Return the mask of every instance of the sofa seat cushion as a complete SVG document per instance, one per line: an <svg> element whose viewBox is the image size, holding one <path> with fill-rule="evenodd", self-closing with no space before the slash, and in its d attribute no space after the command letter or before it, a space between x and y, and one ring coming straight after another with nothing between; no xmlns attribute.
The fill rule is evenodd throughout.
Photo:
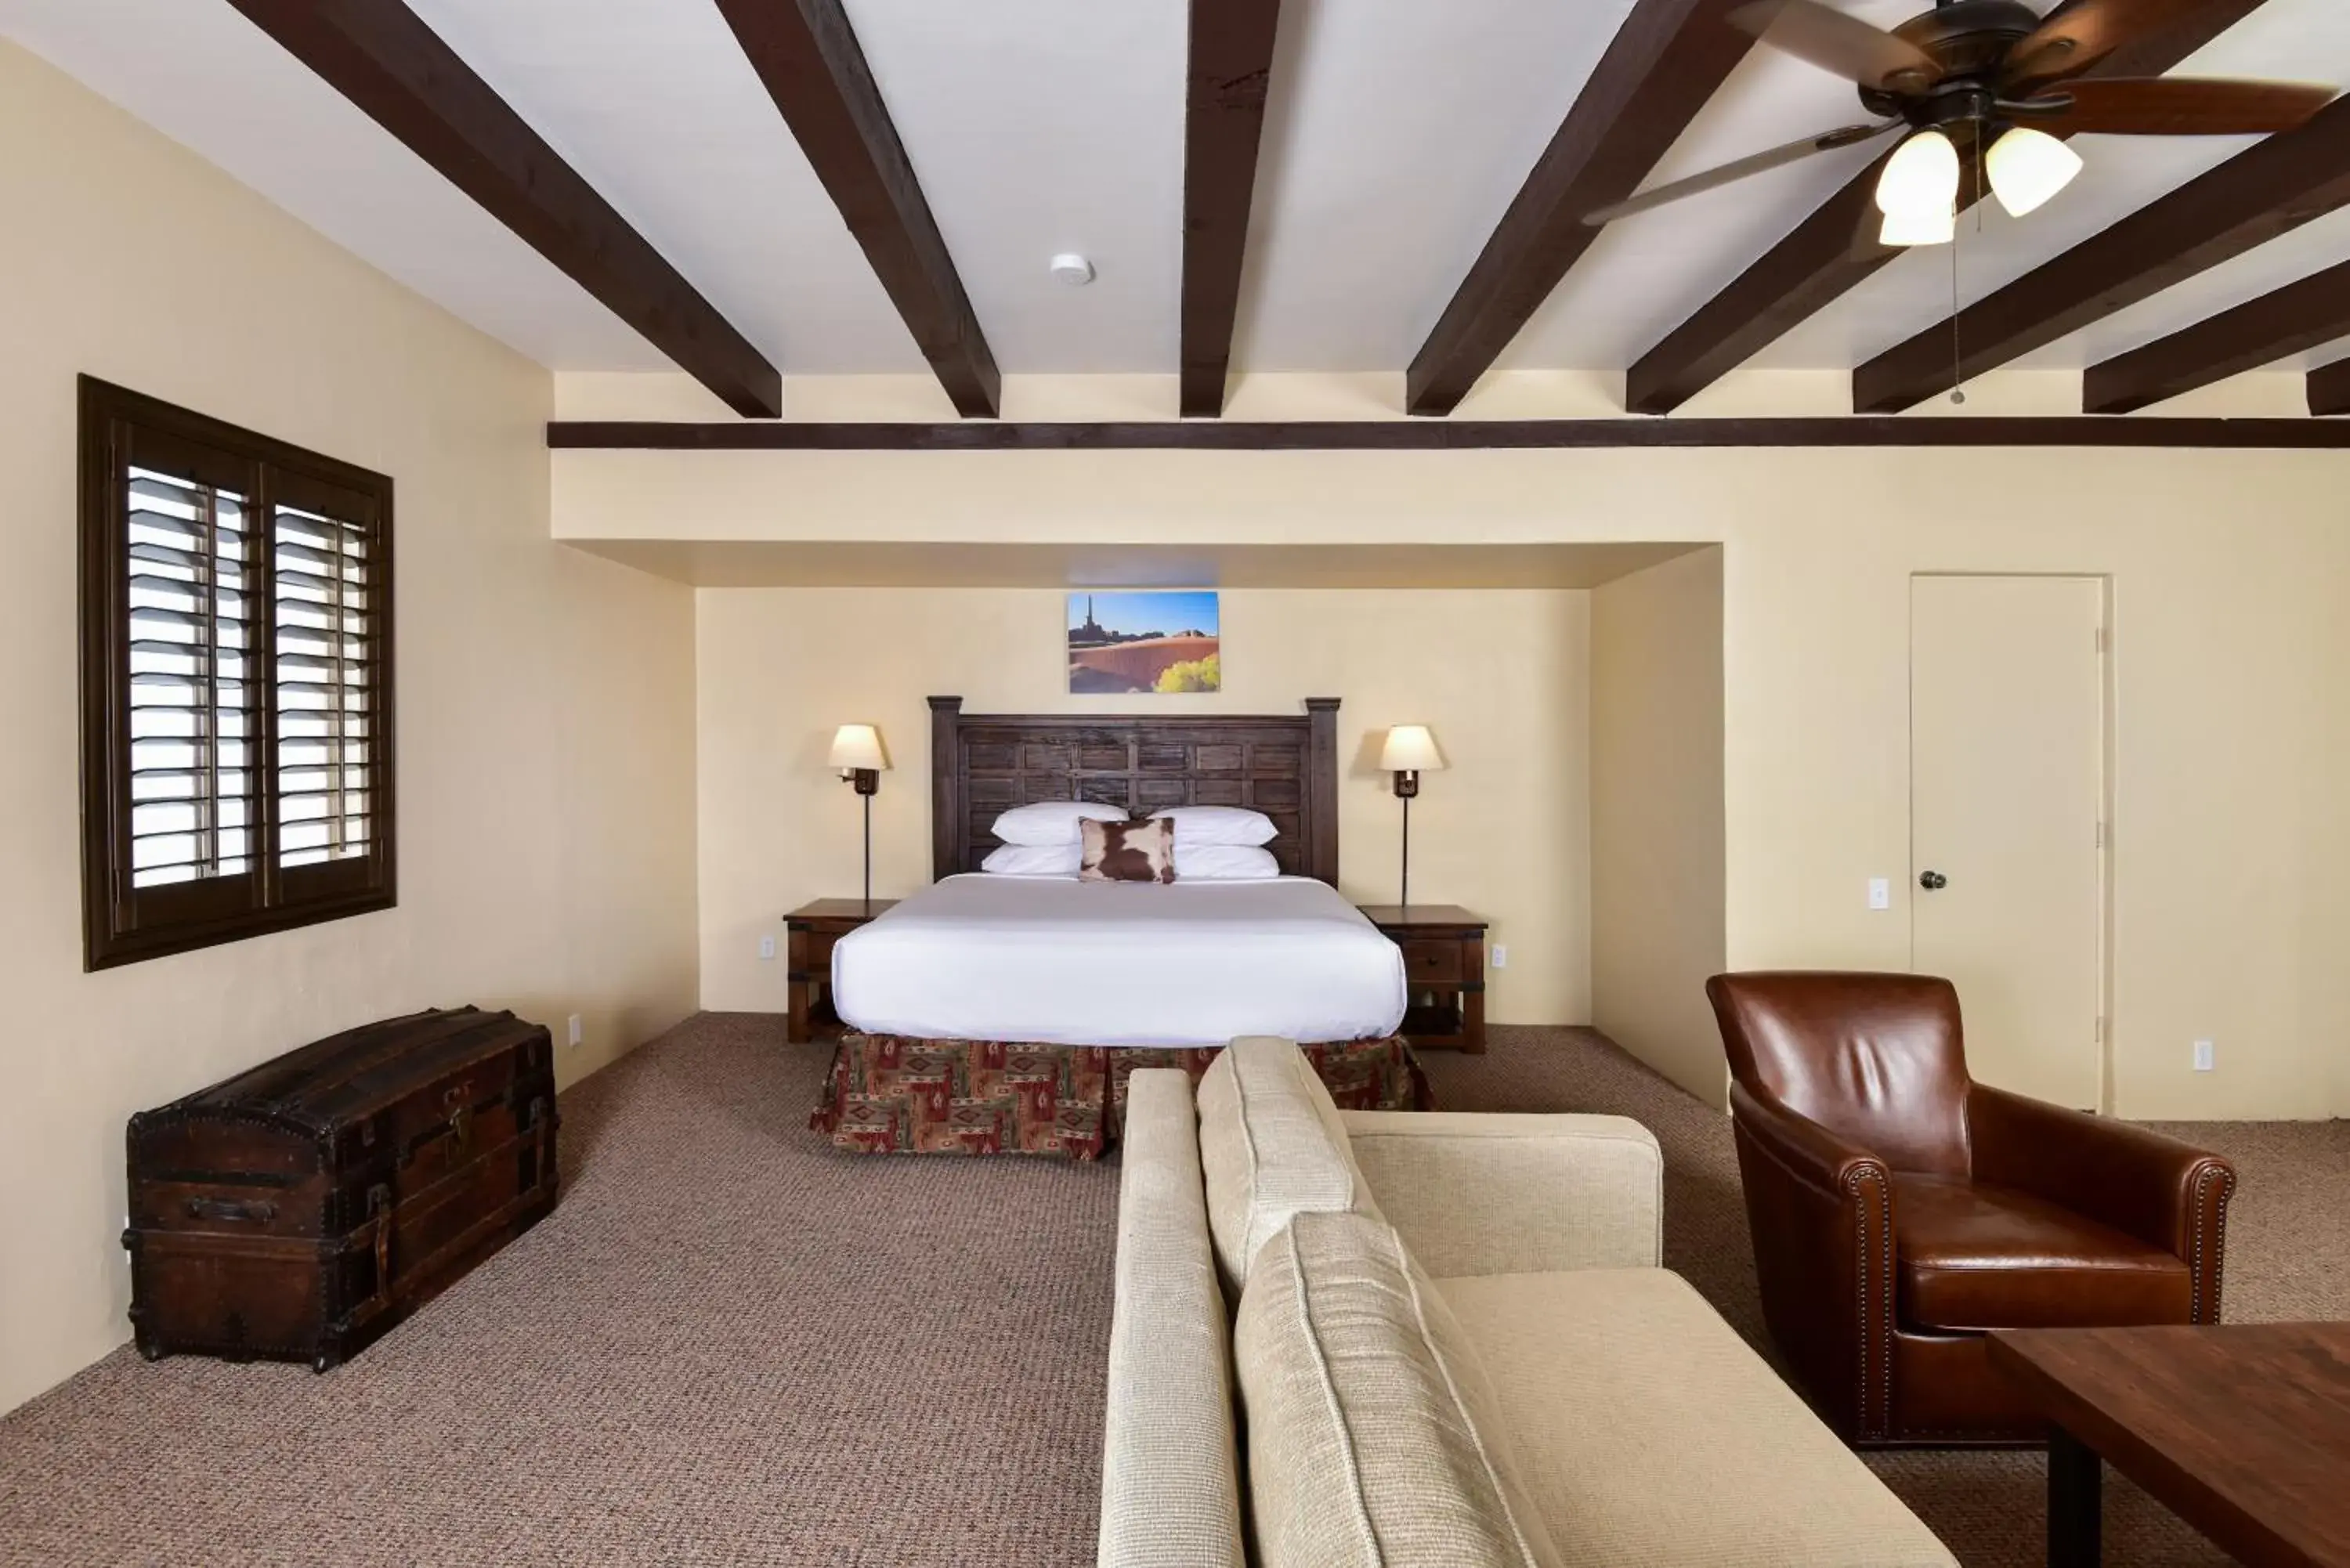
<svg viewBox="0 0 2350 1568"><path fill-rule="evenodd" d="M1965 1332L2003 1328L2124 1325L2189 1322L2192 1277L2181 1259L2022 1190L1932 1177L1895 1176L1894 1211L1899 1317L1906 1326L1935 1332Z"/></svg>
<svg viewBox="0 0 2350 1568"><path fill-rule="evenodd" d="M1249 1512L1261 1568L1549 1568L1558 1562L1511 1454L1495 1392L1460 1324L1386 1221L1360 1214L1299 1212L1258 1251L1234 1322L1233 1346L1243 1417Z"/></svg>
<svg viewBox="0 0 2350 1568"><path fill-rule="evenodd" d="M1684 1281L1666 1270L1644 1268L1440 1279L1435 1282L1491 1376L1512 1445L1549 1536L1566 1563L1605 1568L1955 1568L1954 1557Z"/></svg>
<svg viewBox="0 0 2350 1568"><path fill-rule="evenodd" d="M1201 1149L1209 1220L1226 1294L1237 1301L1256 1251L1297 1212L1378 1212L1356 1162L1337 1107L1316 1072L1295 1043L1272 1036L1237 1038L1211 1065L1198 1086Z"/></svg>

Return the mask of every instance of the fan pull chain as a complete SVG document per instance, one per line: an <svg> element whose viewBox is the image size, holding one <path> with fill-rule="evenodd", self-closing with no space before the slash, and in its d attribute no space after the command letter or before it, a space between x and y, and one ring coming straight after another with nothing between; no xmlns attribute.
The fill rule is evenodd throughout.
<svg viewBox="0 0 2350 1568"><path fill-rule="evenodd" d="M1973 144L1976 166L1976 175L1974 208L1977 217L1977 231L1980 235L1984 230L1986 221L1985 198L1988 192L1987 178L1985 171L1985 139L1988 134L1988 127L1978 126Z"/></svg>
<svg viewBox="0 0 2350 1568"><path fill-rule="evenodd" d="M1963 367L1961 332L1960 320L1960 300L1958 234L1954 228L1950 248L1951 302L1950 315L1953 379L1950 400L1953 405L1965 405L1967 399L1963 388ZM1980 234L1984 221L1981 197L1984 186L1982 130L1979 127L1973 147L1976 162L1975 208Z"/></svg>
<svg viewBox="0 0 2350 1568"><path fill-rule="evenodd" d="M1962 384L1962 356L1960 320L1960 290L1958 244L1955 235L1950 248L1951 303L1951 342L1953 359L1953 385L1950 400L1955 405L1963 405L1967 400Z"/></svg>

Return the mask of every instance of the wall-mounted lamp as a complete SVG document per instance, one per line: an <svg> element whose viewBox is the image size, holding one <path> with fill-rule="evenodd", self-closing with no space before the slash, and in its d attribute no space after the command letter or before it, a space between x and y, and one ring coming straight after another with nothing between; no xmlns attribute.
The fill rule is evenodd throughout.
<svg viewBox="0 0 2350 1568"><path fill-rule="evenodd" d="M1447 765L1429 728L1423 724L1397 725L1389 729L1380 755L1380 768L1392 774L1394 792L1403 804L1403 820L1400 904L1409 908L1409 827L1410 802L1419 793L1420 772L1443 770Z"/></svg>
<svg viewBox="0 0 2350 1568"><path fill-rule="evenodd" d="M864 899L868 915L871 911L871 799L878 792L880 773L890 766L877 728L869 724L845 724L838 727L830 752L829 765L839 771L844 782L851 783L864 804Z"/></svg>

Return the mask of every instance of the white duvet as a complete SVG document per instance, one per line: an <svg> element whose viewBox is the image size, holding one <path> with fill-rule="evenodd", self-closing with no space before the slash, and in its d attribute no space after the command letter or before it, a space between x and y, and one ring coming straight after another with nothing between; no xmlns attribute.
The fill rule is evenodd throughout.
<svg viewBox="0 0 2350 1568"><path fill-rule="evenodd" d="M1326 884L1306 878L1136 884L971 874L951 877L923 889L837 941L833 953L834 998L841 1018L861 1032L915 1037L1073 1044L1179 1046L1221 1045L1242 1034L1273 1034L1313 1044L1393 1034L1405 1014L1406 994L1400 950Z"/></svg>

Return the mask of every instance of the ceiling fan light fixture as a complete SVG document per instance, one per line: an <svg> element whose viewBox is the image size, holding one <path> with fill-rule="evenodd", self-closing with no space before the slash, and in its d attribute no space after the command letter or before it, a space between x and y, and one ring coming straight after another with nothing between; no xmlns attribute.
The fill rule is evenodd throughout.
<svg viewBox="0 0 2350 1568"><path fill-rule="evenodd" d="M1949 137L1937 130L1921 130L1905 141L1887 162L1877 187L1876 205L1889 219L1913 220L1919 224L1954 213L1961 169L1956 147Z"/></svg>
<svg viewBox="0 0 2350 1568"><path fill-rule="evenodd" d="M1880 244L1887 246L1908 247L1951 244L1956 238L1956 214L1954 206L1936 213L1887 213L1884 218L1879 235Z"/></svg>
<svg viewBox="0 0 2350 1568"><path fill-rule="evenodd" d="M1991 147L1986 158L1985 171L1995 196L2010 215L2020 218L2040 208L2067 186L2085 166L2082 158L2061 140L2027 126L2008 130Z"/></svg>

